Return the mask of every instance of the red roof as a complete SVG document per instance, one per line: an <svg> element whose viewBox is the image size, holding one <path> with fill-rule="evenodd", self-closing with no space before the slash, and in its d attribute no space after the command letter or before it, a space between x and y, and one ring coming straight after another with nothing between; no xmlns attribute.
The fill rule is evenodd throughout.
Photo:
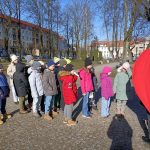
<svg viewBox="0 0 150 150"><path fill-rule="evenodd" d="M110 41L95 41L93 42L92 42L91 46L94 46L92 47L97 46L104 45L108 47L111 47L117 43ZM119 47L123 47L124 43L124 41L120 40L122 41L118 41L117 44Z"/></svg>
<svg viewBox="0 0 150 150"><path fill-rule="evenodd" d="M107 47L112 47L114 45L115 47L116 42L115 44L115 40L114 42L110 41L92 41L91 46L95 47L98 46L103 45L104 46L105 45ZM133 46L136 44L142 43L145 42L145 38L138 38L140 39L136 39L130 42L130 45ZM122 40L118 41L117 42L118 47L123 47L124 45L124 41Z"/></svg>

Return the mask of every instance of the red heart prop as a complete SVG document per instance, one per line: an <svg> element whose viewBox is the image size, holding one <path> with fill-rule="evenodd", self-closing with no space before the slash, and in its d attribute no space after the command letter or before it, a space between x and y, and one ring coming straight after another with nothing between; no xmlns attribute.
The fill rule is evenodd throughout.
<svg viewBox="0 0 150 150"><path fill-rule="evenodd" d="M132 78L135 90L138 96L144 105L146 109L150 112L150 49L146 49L139 57L134 64L133 69L133 71Z"/></svg>

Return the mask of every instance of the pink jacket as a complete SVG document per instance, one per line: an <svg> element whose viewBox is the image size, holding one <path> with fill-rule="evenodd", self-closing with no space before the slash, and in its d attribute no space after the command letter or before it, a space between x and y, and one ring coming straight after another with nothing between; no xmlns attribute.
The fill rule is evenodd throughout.
<svg viewBox="0 0 150 150"><path fill-rule="evenodd" d="M113 89L112 80L108 75L108 73L112 71L112 68L110 67L105 66L103 69L102 73L100 74L101 88L101 93L102 97L103 97L107 100L114 95L113 93Z"/></svg>
<svg viewBox="0 0 150 150"><path fill-rule="evenodd" d="M81 68L83 69L79 70L80 82L82 94L93 91L94 87L93 89L92 75L89 71L88 73L88 70L85 68Z"/></svg>

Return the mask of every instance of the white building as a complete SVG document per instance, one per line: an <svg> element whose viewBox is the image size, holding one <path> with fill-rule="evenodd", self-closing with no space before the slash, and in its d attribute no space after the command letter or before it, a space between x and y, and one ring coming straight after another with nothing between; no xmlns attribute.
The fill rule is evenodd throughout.
<svg viewBox="0 0 150 150"><path fill-rule="evenodd" d="M102 52L102 56L104 59L108 59L112 58L111 50L112 52L113 50L113 55L115 59L117 54L120 58L122 56L124 47L124 41L117 41L117 48L115 47L116 43L111 41L93 41L91 45L92 48L96 48L97 49L101 52ZM146 38L137 39L137 40L130 43L130 47L132 50L133 56L137 56L136 57L140 55L147 47L150 41L150 37L146 37Z"/></svg>

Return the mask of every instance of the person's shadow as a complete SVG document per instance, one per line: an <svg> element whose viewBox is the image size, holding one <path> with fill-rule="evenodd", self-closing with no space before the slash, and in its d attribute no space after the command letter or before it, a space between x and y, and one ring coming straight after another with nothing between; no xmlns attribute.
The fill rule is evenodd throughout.
<svg viewBox="0 0 150 150"><path fill-rule="evenodd" d="M78 99L74 104L74 106L77 105L74 110L72 114L74 114L72 116L73 120L76 120L80 113L81 113L82 109L83 100L82 96L81 87L79 87L78 90ZM79 104L78 105L78 103L79 103Z"/></svg>
<svg viewBox="0 0 150 150"><path fill-rule="evenodd" d="M128 123L126 119L123 119L119 120L115 117L113 117L113 119L109 127L107 134L110 139L112 139L112 143L110 149L111 150L130 150L134 149L132 147L132 139L133 131L129 124Z"/></svg>
<svg viewBox="0 0 150 150"><path fill-rule="evenodd" d="M74 104L74 106L77 105L74 110L73 113L72 118L73 116L73 120L76 120L80 113L81 113L82 109L83 102L83 98L81 90L81 87L79 87L78 90L78 99ZM101 92L100 87L96 90L95 94L94 99L95 97L95 104L97 105L98 102L101 96L100 90Z"/></svg>
<svg viewBox="0 0 150 150"><path fill-rule="evenodd" d="M144 120L147 120L147 114L145 109L139 99L136 94L133 86L131 81L129 81L126 86L127 87L126 90L127 88L126 92L128 99L127 105L137 116L137 117L142 129L146 136L148 135L147 127L146 126Z"/></svg>

